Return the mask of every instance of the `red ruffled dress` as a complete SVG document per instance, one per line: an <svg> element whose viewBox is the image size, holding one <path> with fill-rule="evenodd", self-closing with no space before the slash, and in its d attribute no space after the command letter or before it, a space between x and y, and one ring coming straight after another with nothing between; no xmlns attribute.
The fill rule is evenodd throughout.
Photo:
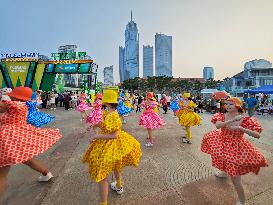
<svg viewBox="0 0 273 205"><path fill-rule="evenodd" d="M152 129L159 128L165 124L164 120L155 112L155 108L157 108L158 104L158 103L153 101L149 104L151 105L142 104L143 107L145 107L145 111L143 113L140 117L139 124L140 125L144 126L146 128Z"/></svg>
<svg viewBox="0 0 273 205"><path fill-rule="evenodd" d="M88 116L86 120L86 122L91 124L92 125L96 125L100 123L101 121L102 123L102 104L100 100L96 100L94 104L94 109Z"/></svg>
<svg viewBox="0 0 273 205"><path fill-rule="evenodd" d="M212 161L212 165L220 170L224 171L231 176L243 175L252 172L258 174L260 168L268 166L268 164L262 153L257 150L244 136L244 132L237 130L232 130L224 127L220 129L212 131L204 135L201 146L201 151L211 155ZM262 129L261 125L255 118L249 117L244 117L241 126L247 129L261 133ZM223 113L219 113L214 115L211 121L214 125L217 121L225 122L225 117Z"/></svg>
<svg viewBox="0 0 273 205"><path fill-rule="evenodd" d="M21 163L29 160L48 149L58 141L62 136L57 129L51 129L37 128L27 123L27 118L28 108L25 102L9 101L5 101L8 108L6 112L0 116L0 167Z"/></svg>

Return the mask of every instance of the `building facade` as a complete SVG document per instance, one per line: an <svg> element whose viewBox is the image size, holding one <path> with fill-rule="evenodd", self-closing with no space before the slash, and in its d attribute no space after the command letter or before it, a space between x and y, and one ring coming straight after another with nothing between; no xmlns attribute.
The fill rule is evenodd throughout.
<svg viewBox="0 0 273 205"><path fill-rule="evenodd" d="M106 67L105 67L103 72L104 76L104 85L112 86L114 85L113 70L113 64L112 66Z"/></svg>
<svg viewBox="0 0 273 205"><path fill-rule="evenodd" d="M64 75L64 79L65 87L79 87L82 80L83 75L79 74L62 74ZM58 53L63 53L76 52L77 48L77 46L75 45L63 45L58 47Z"/></svg>
<svg viewBox="0 0 273 205"><path fill-rule="evenodd" d="M156 33L155 38L155 75L158 76L167 76L172 77L172 36L168 36L163 34L160 34Z"/></svg>
<svg viewBox="0 0 273 205"><path fill-rule="evenodd" d="M126 79L124 78L128 79L129 77L128 78L128 73L126 73L125 66L124 62L125 62L124 60L125 48L121 46L119 48L119 70L120 82L122 82Z"/></svg>
<svg viewBox="0 0 273 205"><path fill-rule="evenodd" d="M245 63L243 71L229 78L224 79L223 84L225 88L225 90L229 92L233 95L240 97L242 97L245 91L266 85L273 85L273 72L272 63L266 60L262 59L258 60L253 60Z"/></svg>
<svg viewBox="0 0 273 205"><path fill-rule="evenodd" d="M75 45L62 45L64 46L59 46L58 51L60 53L61 53L76 52L77 48L77 46Z"/></svg>
<svg viewBox="0 0 273 205"><path fill-rule="evenodd" d="M119 57L120 61L123 57L123 62L119 62L123 65L118 66L121 67L119 68L123 67L123 74L119 75L123 75L124 79L122 80L128 80L126 79L132 78L139 77L139 37L137 25L132 19L132 11L131 13L131 21L126 25L125 36L125 43L124 52L120 52L119 54L121 55L123 54L124 55Z"/></svg>
<svg viewBox="0 0 273 205"><path fill-rule="evenodd" d="M204 67L203 70L203 78L206 80L212 79L213 81L214 77L214 71L213 67Z"/></svg>
<svg viewBox="0 0 273 205"><path fill-rule="evenodd" d="M143 46L143 77L152 76L154 76L153 67L153 47L148 45L149 46Z"/></svg>

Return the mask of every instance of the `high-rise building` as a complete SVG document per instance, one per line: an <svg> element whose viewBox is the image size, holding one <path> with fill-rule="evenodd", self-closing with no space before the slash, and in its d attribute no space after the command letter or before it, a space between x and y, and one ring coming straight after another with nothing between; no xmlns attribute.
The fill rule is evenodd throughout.
<svg viewBox="0 0 273 205"><path fill-rule="evenodd" d="M126 25L125 36L125 43L124 52L120 50L120 56L119 59L121 60L123 57L123 62L120 61L120 65L119 68L123 67L123 74L119 74L125 78L120 80L122 81L131 78L139 77L139 37L137 25L132 19L132 11L131 14L131 21ZM123 53L125 55L121 56Z"/></svg>
<svg viewBox="0 0 273 205"><path fill-rule="evenodd" d="M78 74L63 74L64 76L64 80L65 86L70 87L78 87L80 86L81 78L82 80L82 75ZM64 46L59 46L58 51L59 53L63 53L76 52L77 46L75 45L62 45Z"/></svg>
<svg viewBox="0 0 273 205"><path fill-rule="evenodd" d="M61 53L76 52L77 46L75 45L62 45L64 46L59 46L58 51L60 53Z"/></svg>
<svg viewBox="0 0 273 205"><path fill-rule="evenodd" d="M104 85L106 85L110 86L114 85L113 72L113 65L109 67L105 67L103 72L104 76Z"/></svg>
<svg viewBox="0 0 273 205"><path fill-rule="evenodd" d="M125 79L126 74L125 71L124 56L125 52L125 48L121 46L119 48L119 70L120 82L123 82Z"/></svg>
<svg viewBox="0 0 273 205"><path fill-rule="evenodd" d="M154 76L153 67L153 47L149 45L147 46L143 46L143 76L145 77L150 76Z"/></svg>
<svg viewBox="0 0 273 205"><path fill-rule="evenodd" d="M203 77L205 80L214 79L214 71L213 67L207 67L209 66L203 68Z"/></svg>
<svg viewBox="0 0 273 205"><path fill-rule="evenodd" d="M158 76L163 76L163 75L167 76L172 77L172 36L168 36L163 34L160 34L156 33L155 38L155 75Z"/></svg>

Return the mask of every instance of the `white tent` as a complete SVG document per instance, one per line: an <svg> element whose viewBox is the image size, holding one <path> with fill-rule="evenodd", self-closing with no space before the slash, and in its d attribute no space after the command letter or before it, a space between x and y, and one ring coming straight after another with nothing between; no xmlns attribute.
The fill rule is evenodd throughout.
<svg viewBox="0 0 273 205"><path fill-rule="evenodd" d="M201 92L201 94L214 94L212 93L219 91L216 89L202 89Z"/></svg>

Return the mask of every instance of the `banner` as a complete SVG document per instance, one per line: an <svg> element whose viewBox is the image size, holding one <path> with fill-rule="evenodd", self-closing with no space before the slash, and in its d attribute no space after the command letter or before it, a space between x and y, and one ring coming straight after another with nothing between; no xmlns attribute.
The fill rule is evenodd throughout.
<svg viewBox="0 0 273 205"><path fill-rule="evenodd" d="M7 70L12 83L13 87L24 86L25 86L26 77L27 77L28 70L30 63L31 62L6 62L6 68Z"/></svg>
<svg viewBox="0 0 273 205"><path fill-rule="evenodd" d="M36 70L35 76L32 84L32 89L35 90L39 90L42 79L46 65L47 64L38 64Z"/></svg>

